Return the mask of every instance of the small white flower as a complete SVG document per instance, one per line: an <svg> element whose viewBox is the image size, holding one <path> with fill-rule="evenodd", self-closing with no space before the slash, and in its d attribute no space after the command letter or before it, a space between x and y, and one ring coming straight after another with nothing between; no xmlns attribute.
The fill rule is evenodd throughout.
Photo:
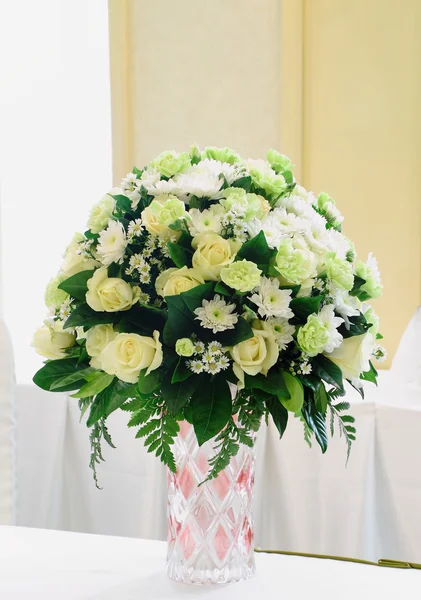
<svg viewBox="0 0 421 600"><path fill-rule="evenodd" d="M202 362L198 360L192 360L187 363L189 369L194 372L192 373L198 374L202 373L204 370L204 366Z"/></svg>
<svg viewBox="0 0 421 600"><path fill-rule="evenodd" d="M97 249L98 254L103 265L108 266L114 262L121 263L123 262L124 255L127 244L126 234L122 223L113 220L109 220L107 229L103 230L99 235L99 241Z"/></svg>
<svg viewBox="0 0 421 600"><path fill-rule="evenodd" d="M65 321L70 316L71 312L71 310L70 305L72 301L71 298L67 298L61 305L59 309L59 314L60 320Z"/></svg>
<svg viewBox="0 0 421 600"><path fill-rule="evenodd" d="M195 344L195 354L200 354L204 352L205 348L205 344L201 341L196 341Z"/></svg>
<svg viewBox="0 0 421 600"><path fill-rule="evenodd" d="M301 365L301 372L303 375L307 375L311 373L312 369L312 367L310 364L306 363Z"/></svg>
<svg viewBox="0 0 421 600"><path fill-rule="evenodd" d="M259 286L255 289L253 294L249 300L258 306L258 312L261 317L282 317L286 319L292 318L295 315L289 307L291 299L291 290L283 290L279 289L280 283L276 278L261 277Z"/></svg>
<svg viewBox="0 0 421 600"><path fill-rule="evenodd" d="M291 341L293 341L293 335L295 331L295 327L289 323L287 319L277 318L268 318L268 323L272 326L276 341L280 350L284 350Z"/></svg>
<svg viewBox="0 0 421 600"><path fill-rule="evenodd" d="M206 364L212 361L214 361L214 357L213 353L208 350L206 350L203 354L202 356L202 360L204 364Z"/></svg>
<svg viewBox="0 0 421 600"><path fill-rule="evenodd" d="M380 345L376 345L373 350L372 354L373 358L375 358L376 361L381 362L385 361L387 357L387 353L386 349L382 346Z"/></svg>
<svg viewBox="0 0 421 600"><path fill-rule="evenodd" d="M211 360L204 367L205 371L211 374L215 374L219 373L222 369L221 365L220 365L219 361Z"/></svg>
<svg viewBox="0 0 421 600"><path fill-rule="evenodd" d="M146 293L141 291L139 295L139 303L142 304L148 304L150 301L150 296Z"/></svg>
<svg viewBox="0 0 421 600"><path fill-rule="evenodd" d="M337 329L344 321L344 319L335 316L334 309L333 305L330 304L323 307L318 315L319 320L321 321L328 331L329 335L329 339L327 343L324 348L324 352L330 353L342 343L343 337L338 331Z"/></svg>
<svg viewBox="0 0 421 600"><path fill-rule="evenodd" d="M142 284L146 284L150 283L151 279L149 274L141 273L140 272L139 279Z"/></svg>
<svg viewBox="0 0 421 600"><path fill-rule="evenodd" d="M344 321L346 329L350 329L350 322L349 317L358 316L360 312L357 307L358 301L355 297L350 296L346 291L335 288L332 292L332 297L335 309L336 312L340 314Z"/></svg>
<svg viewBox="0 0 421 600"><path fill-rule="evenodd" d="M222 355L218 360L218 364L222 370L224 370L228 368L230 364L230 362L227 356L226 355Z"/></svg>
<svg viewBox="0 0 421 600"><path fill-rule="evenodd" d="M202 300L202 307L197 308L194 312L197 315L195 319L200 321L201 326L208 329L212 329L213 333L224 331L228 329L233 329L238 320L238 314L232 314L236 307L235 304L227 304L219 295L215 295L214 300Z"/></svg>
<svg viewBox="0 0 421 600"><path fill-rule="evenodd" d="M127 232L130 239L131 240L135 237L137 237L141 235L144 228L141 219L137 219L129 223Z"/></svg>
<svg viewBox="0 0 421 600"><path fill-rule="evenodd" d="M208 351L213 355L217 355L221 354L222 350L222 345L221 343L217 341L213 341L208 344Z"/></svg>
<svg viewBox="0 0 421 600"><path fill-rule="evenodd" d="M140 190L141 182L134 173L128 173L125 178L123 178L120 186L124 194L131 200L132 208L135 209L139 203L140 197Z"/></svg>

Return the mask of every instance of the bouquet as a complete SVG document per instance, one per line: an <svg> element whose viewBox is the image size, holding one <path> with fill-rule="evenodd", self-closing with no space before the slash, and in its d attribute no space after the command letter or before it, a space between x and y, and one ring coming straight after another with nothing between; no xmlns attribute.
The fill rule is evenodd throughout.
<svg viewBox="0 0 421 600"><path fill-rule="evenodd" d="M48 360L33 378L43 390L72 393L87 416L92 451L90 464L94 472L102 459L101 440L113 444L107 428L107 416L119 409L130 413L128 424L145 443L173 472L176 468L172 448L181 421L187 420L194 428L199 445L213 438L216 452L210 462L207 479L213 478L229 464L241 444L251 445L262 420L271 418L282 438L290 417L298 418L303 424L305 440L311 445L314 438L325 453L328 443L328 421L332 435L336 424L348 444L348 454L356 433L348 403L343 400L345 380L362 394L364 381L376 382L376 371L370 359L383 359L386 351L376 343L380 338L378 318L367 301L380 296L382 287L375 258L371 254L366 262L357 261L353 244L342 232L343 219L333 199L325 193L316 196L295 183L292 160L272 149L265 160L244 160L229 148L208 147L202 152L194 145L188 153L164 152L142 170L135 168L91 210L85 234L76 234L66 250L61 270L48 284L44 298L50 315L34 336L33 347Z"/></svg>

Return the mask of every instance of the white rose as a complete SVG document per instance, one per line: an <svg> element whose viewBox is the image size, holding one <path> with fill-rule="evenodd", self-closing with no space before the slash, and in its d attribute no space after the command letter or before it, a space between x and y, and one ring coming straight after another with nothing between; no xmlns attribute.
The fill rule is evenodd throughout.
<svg viewBox="0 0 421 600"><path fill-rule="evenodd" d="M97 249L97 253L103 265L108 266L113 262L120 263L123 261L127 242L126 234L122 223L117 221L109 220L107 229L100 231Z"/></svg>
<svg viewBox="0 0 421 600"><path fill-rule="evenodd" d="M137 383L140 371L147 368L146 375L160 366L163 358L162 345L159 340L159 331L153 331L153 337L142 336L137 334L121 333L116 336L105 348L101 353L99 357L99 361L103 370L110 375L115 375L121 380L130 383Z"/></svg>
<svg viewBox="0 0 421 600"><path fill-rule="evenodd" d="M254 337L246 340L234 346L230 349L230 353L233 360L233 370L239 381L239 388L244 387L244 373L254 376L260 373L267 375L269 369L277 362L279 354L279 349L274 335L266 329L260 329L253 327ZM260 326L259 322L254 322L253 325Z"/></svg>
<svg viewBox="0 0 421 600"><path fill-rule="evenodd" d="M157 294L163 297L173 295L177 295L183 292L185 292L204 283L204 280L200 272L196 269L185 266L180 269L175 268L171 268L164 271L157 277L155 285Z"/></svg>
<svg viewBox="0 0 421 600"><path fill-rule="evenodd" d="M344 339L340 346L326 356L340 368L345 379L358 380L361 373L368 371L370 367L369 361L373 351L376 341L372 333L369 331L366 333L358 336L354 336Z"/></svg>
<svg viewBox="0 0 421 600"><path fill-rule="evenodd" d="M80 243L84 241L84 235L77 233L67 248L65 252L64 258L61 269L61 273L63 280L64 280L75 274L85 270L91 270L99 266L101 264L92 258L86 258L85 254L80 252Z"/></svg>
<svg viewBox="0 0 421 600"><path fill-rule="evenodd" d="M105 348L117 335L112 324L103 324L94 326L86 332L86 350L91 358L90 365L95 368L101 369L101 364L98 358L100 354Z"/></svg>
<svg viewBox="0 0 421 600"><path fill-rule="evenodd" d="M89 279L87 283L88 290L86 294L86 301L93 310L100 312L114 312L128 310L139 300L141 290L137 287L132 287L126 282L119 278L109 278L105 267L101 267L100 269L96 270L92 278Z"/></svg>
<svg viewBox="0 0 421 600"><path fill-rule="evenodd" d="M203 232L194 237L192 242L192 246L195 250L192 260L192 265L202 276L204 280L217 281L222 268L233 262L237 252L241 246L241 243L225 239L213 232Z"/></svg>
<svg viewBox="0 0 421 600"><path fill-rule="evenodd" d="M96 234L101 232L106 226L108 222L112 215L115 208L115 201L111 195L107 194L96 204L95 204L91 210L89 218L87 225L91 232Z"/></svg>
<svg viewBox="0 0 421 600"><path fill-rule="evenodd" d="M74 345L76 336L70 331L63 330L63 321L58 321L46 320L43 326L36 331L33 337L32 345L37 353L48 359L57 359L64 358L66 354L65 350Z"/></svg>

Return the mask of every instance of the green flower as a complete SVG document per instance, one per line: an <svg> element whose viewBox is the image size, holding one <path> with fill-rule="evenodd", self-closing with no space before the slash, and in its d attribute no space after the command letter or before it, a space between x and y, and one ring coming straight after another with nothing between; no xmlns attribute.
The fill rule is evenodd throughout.
<svg viewBox="0 0 421 600"><path fill-rule="evenodd" d="M304 240L297 238L287 238L281 241L275 263L275 267L282 277L289 282L296 284L300 284L309 279L315 275L315 269L317 261L315 254L310 250Z"/></svg>
<svg viewBox="0 0 421 600"><path fill-rule="evenodd" d="M294 166L290 158L284 155L273 149L269 149L267 156L267 159L275 173L280 173L284 171L291 171Z"/></svg>
<svg viewBox="0 0 421 600"><path fill-rule="evenodd" d="M62 290L57 287L67 278L64 276L59 274L50 280L46 288L44 297L47 308L53 311L57 310L62 304L70 298L69 294Z"/></svg>
<svg viewBox="0 0 421 600"><path fill-rule="evenodd" d="M177 197L169 195L164 201L163 196L157 197L160 199L154 199L149 206L151 213L155 216L158 223L167 227L179 219L185 218L186 214L184 202L178 199Z"/></svg>
<svg viewBox="0 0 421 600"><path fill-rule="evenodd" d="M222 281L232 288L242 293L249 291L259 285L260 281L261 270L257 266L255 263L245 260L240 260L229 265L223 268L220 274Z"/></svg>
<svg viewBox="0 0 421 600"><path fill-rule="evenodd" d="M107 225L109 220L112 216L115 206L115 200L108 194L103 197L101 201L94 205L90 213L89 219L87 225L91 232L96 234L101 232Z"/></svg>
<svg viewBox="0 0 421 600"><path fill-rule="evenodd" d="M245 209L247 208L248 204L246 196L247 196L246 192L243 188L239 187L229 187L224 190L224 198L220 200L220 204L224 207L226 211L230 211L233 206L240 206Z"/></svg>
<svg viewBox="0 0 421 600"><path fill-rule="evenodd" d="M204 149L202 154L202 158L214 159L223 163L227 163L232 165L236 163L241 161L241 157L234 151L229 148L220 148L209 146Z"/></svg>
<svg viewBox="0 0 421 600"><path fill-rule="evenodd" d="M343 217L337 208L334 200L326 193L321 193L317 199L317 207L321 214L325 217L327 221L332 227L337 228L340 226L343 220Z"/></svg>
<svg viewBox="0 0 421 600"><path fill-rule="evenodd" d="M191 161L192 164L198 164L201 160L201 153L200 148L196 145L198 144L192 144L190 148L189 154Z"/></svg>
<svg viewBox="0 0 421 600"><path fill-rule="evenodd" d="M364 314L364 316L369 324L371 324L371 326L369 330L373 335L375 338L379 332L379 322L380 320L378 316L374 311L372 307L370 307Z"/></svg>
<svg viewBox="0 0 421 600"><path fill-rule="evenodd" d="M305 325L299 328L297 335L297 342L301 350L311 357L313 357L322 352L329 339L329 333L327 328L325 327L316 314L312 314L307 317L307 321Z"/></svg>
<svg viewBox="0 0 421 600"><path fill-rule="evenodd" d="M191 339L187 338L182 338L177 340L175 348L176 352L179 356L185 357L189 357L193 355L195 351L195 346Z"/></svg>
<svg viewBox="0 0 421 600"><path fill-rule="evenodd" d="M224 198L220 200L220 204L224 207L226 211L230 211L234 207L241 207L244 212L244 218L246 222L254 218L263 219L270 210L270 206L266 199L263 196L252 193L246 193L243 188L232 187L224 189Z"/></svg>
<svg viewBox="0 0 421 600"><path fill-rule="evenodd" d="M275 173L272 169L260 169L255 167L251 167L249 172L253 182L256 187L263 190L271 199L277 199L285 190L287 186L286 182L283 176Z"/></svg>
<svg viewBox="0 0 421 600"><path fill-rule="evenodd" d="M356 275L365 280L365 282L360 289L365 292L370 298L374 299L380 297L382 294L383 287L381 282L376 259L371 253L366 264L359 261L356 267Z"/></svg>
<svg viewBox="0 0 421 600"><path fill-rule="evenodd" d="M354 278L352 264L337 257L335 253L329 253L325 259L326 270L327 278L335 284L338 288L349 291L353 288Z"/></svg>
<svg viewBox="0 0 421 600"><path fill-rule="evenodd" d="M189 153L178 153L167 151L160 154L155 160L151 162L151 166L156 169L165 177L169 178L178 173L185 171L191 164Z"/></svg>

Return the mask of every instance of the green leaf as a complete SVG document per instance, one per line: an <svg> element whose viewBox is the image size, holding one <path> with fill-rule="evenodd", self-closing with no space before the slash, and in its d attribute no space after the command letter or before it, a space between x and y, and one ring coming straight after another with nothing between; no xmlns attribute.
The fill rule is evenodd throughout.
<svg viewBox="0 0 421 600"><path fill-rule="evenodd" d="M235 325L234 329L225 331L214 335L214 338L222 344L225 345L233 346L253 337L254 335L253 331L250 325L241 315Z"/></svg>
<svg viewBox="0 0 421 600"><path fill-rule="evenodd" d="M143 173L143 170L141 170L134 166L132 169L132 173L133 173L138 177L136 178L140 178Z"/></svg>
<svg viewBox="0 0 421 600"><path fill-rule="evenodd" d="M206 198L200 197L202 198L197 198L196 196L192 195L191 194L189 201L189 208L196 208L202 211L206 208L207 202Z"/></svg>
<svg viewBox="0 0 421 600"><path fill-rule="evenodd" d="M378 340L379 340L383 339L383 335L379 333L377 333L376 338Z"/></svg>
<svg viewBox="0 0 421 600"><path fill-rule="evenodd" d="M313 361L312 364L315 374L325 381L327 383L333 386L339 390L343 391L343 377L341 369L337 365L331 361L326 357L322 355L318 355Z"/></svg>
<svg viewBox="0 0 421 600"><path fill-rule="evenodd" d="M135 385L123 382L117 379L115 379L111 384L96 396L92 404L89 416L86 423L88 427L90 427L95 424L98 420L105 416L109 416L113 412L119 408L128 398L132 398L136 396Z"/></svg>
<svg viewBox="0 0 421 600"><path fill-rule="evenodd" d="M322 299L322 296L318 296L297 298L292 299L290 305L291 310L293 311L296 318L300 321L306 321L308 316L314 313L318 313Z"/></svg>
<svg viewBox="0 0 421 600"><path fill-rule="evenodd" d="M197 439L200 446L208 440L216 436L225 426L231 417L232 409L232 401L230 388L225 378L222 376L213 378L210 383L208 379L202 381L200 386L193 395L191 401L191 405L193 416L193 424Z"/></svg>
<svg viewBox="0 0 421 600"><path fill-rule="evenodd" d="M283 370L282 374L284 382L289 393L290 398L286 398L281 396L279 398L284 407L289 411L295 413L300 411L303 405L304 399L304 393L303 386L300 380L288 372Z"/></svg>
<svg viewBox="0 0 421 600"><path fill-rule="evenodd" d="M87 289L87 281L94 275L94 270L86 270L75 274L59 284L58 288L64 291L77 300L84 302Z"/></svg>
<svg viewBox="0 0 421 600"><path fill-rule="evenodd" d="M131 308L131 309L120 314L120 319L118 323L119 332L139 333L141 335L149 335L155 330L162 331L167 317L166 310L151 306L144 306L137 304Z"/></svg>
<svg viewBox="0 0 421 600"><path fill-rule="evenodd" d="M245 389L258 389L277 397L286 399L290 398L290 394L284 380L283 373L270 370L267 376L260 374L252 376L245 374Z"/></svg>
<svg viewBox="0 0 421 600"><path fill-rule="evenodd" d="M318 411L312 398L310 396L308 403L303 406L302 410L302 414L308 426L314 433L317 441L323 453L325 453L328 446L328 442L325 419L324 415Z"/></svg>
<svg viewBox="0 0 421 600"><path fill-rule="evenodd" d="M299 284L297 285L281 285L280 284L279 289L284 290L291 290L291 294L292 298L295 298L301 288L301 285Z"/></svg>
<svg viewBox="0 0 421 600"><path fill-rule="evenodd" d="M239 188L239 187L243 188L246 192L250 192L251 186L252 181L251 176L245 176L238 179L231 184L231 187L235 187Z"/></svg>
<svg viewBox="0 0 421 600"><path fill-rule="evenodd" d="M320 384L314 393L314 399L317 410L324 415L325 415L327 409L328 401L328 395L325 388L323 383L321 381Z"/></svg>
<svg viewBox="0 0 421 600"><path fill-rule="evenodd" d="M116 208L122 211L123 212L131 212L132 208L130 199L127 196L123 195L112 195L116 202Z"/></svg>
<svg viewBox="0 0 421 600"><path fill-rule="evenodd" d="M354 277L354 282L352 290L349 292L351 296L358 296L361 288L366 282L366 280L356 275Z"/></svg>
<svg viewBox="0 0 421 600"><path fill-rule="evenodd" d="M266 405L272 417L274 423L280 435L281 439L287 427L288 419L288 412L287 410L276 396L266 400Z"/></svg>
<svg viewBox="0 0 421 600"><path fill-rule="evenodd" d="M163 382L160 390L170 413L175 416L188 402L199 385L202 380L197 376L183 381L179 381L175 383L171 383L171 378L169 377L165 378Z"/></svg>
<svg viewBox="0 0 421 600"><path fill-rule="evenodd" d="M52 360L47 362L33 377L33 382L39 387L47 391L51 391L51 387L57 380L62 379L71 375L78 371L78 358L66 358L64 359ZM55 390L61 392L75 390L85 383L85 380L82 375L79 380L68 385Z"/></svg>
<svg viewBox="0 0 421 600"><path fill-rule="evenodd" d="M168 248L171 259L178 268L182 268L184 266L191 266L191 262L192 252L188 250L184 247L176 243L168 242Z"/></svg>
<svg viewBox="0 0 421 600"><path fill-rule="evenodd" d="M265 235L263 231L260 231L257 235L242 245L235 258L236 261L245 259L255 263L263 270L268 267L270 262L277 253L276 249L270 249L267 243Z"/></svg>
<svg viewBox="0 0 421 600"><path fill-rule="evenodd" d="M367 321L364 315L361 312L359 315L355 316L349 318L349 328L346 327L344 322L339 329L339 331L344 338L348 338L351 337L365 334L366 332L371 326Z"/></svg>
<svg viewBox="0 0 421 600"><path fill-rule="evenodd" d="M168 310L168 319L165 325L163 333L164 342L168 345L173 346L179 338L185 337L189 337L195 328L195 316L193 311L197 308L202 305L202 300L212 294L214 285L212 283L203 284L179 295L167 296L165 298Z"/></svg>
<svg viewBox="0 0 421 600"><path fill-rule="evenodd" d="M171 382L173 384L184 381L190 378L194 373L188 368L186 366L184 358L180 357L178 361L174 371L172 375Z"/></svg>
<svg viewBox="0 0 421 600"><path fill-rule="evenodd" d="M80 304L71 314L65 323L64 328L83 326L87 326L91 327L95 325L102 324L114 323L119 321L121 317L121 314L114 312L115 313L107 312L98 312L93 310L86 304Z"/></svg>
<svg viewBox="0 0 421 600"><path fill-rule="evenodd" d="M202 301L211 297L213 297L214 287L214 282L209 282L195 287L190 290L186 292L182 292L180 295L185 303L189 310L193 312L197 308L202 305Z"/></svg>
<svg viewBox="0 0 421 600"><path fill-rule="evenodd" d="M161 379L161 372L158 368L152 371L147 376L146 373L147 369L142 369L139 374L138 385L138 389L141 394L149 394L155 391L158 387L160 383Z"/></svg>
<svg viewBox="0 0 421 600"><path fill-rule="evenodd" d="M320 380L319 378L314 376L315 375L299 375L300 379L302 382L304 386L308 387L315 392L316 391L317 391L320 385Z"/></svg>
<svg viewBox="0 0 421 600"><path fill-rule="evenodd" d="M71 385L86 379L88 375L93 373L94 369L91 367L85 367L84 369L76 370L70 374L57 379L51 384L50 391L57 391L61 389L66 388Z"/></svg>
<svg viewBox="0 0 421 600"><path fill-rule="evenodd" d="M370 369L360 375L360 379L366 381L374 383L377 387L377 379L378 373L370 360Z"/></svg>
<svg viewBox="0 0 421 600"><path fill-rule="evenodd" d="M233 291L231 289L221 282L217 282L214 289L215 293L222 295L231 297L233 295Z"/></svg>
<svg viewBox="0 0 421 600"><path fill-rule="evenodd" d="M101 392L111 384L114 380L114 376L108 374L101 371L95 371L89 379L87 383L83 386L80 389L77 393L72 395L71 397L76 398L85 398L93 396Z"/></svg>

